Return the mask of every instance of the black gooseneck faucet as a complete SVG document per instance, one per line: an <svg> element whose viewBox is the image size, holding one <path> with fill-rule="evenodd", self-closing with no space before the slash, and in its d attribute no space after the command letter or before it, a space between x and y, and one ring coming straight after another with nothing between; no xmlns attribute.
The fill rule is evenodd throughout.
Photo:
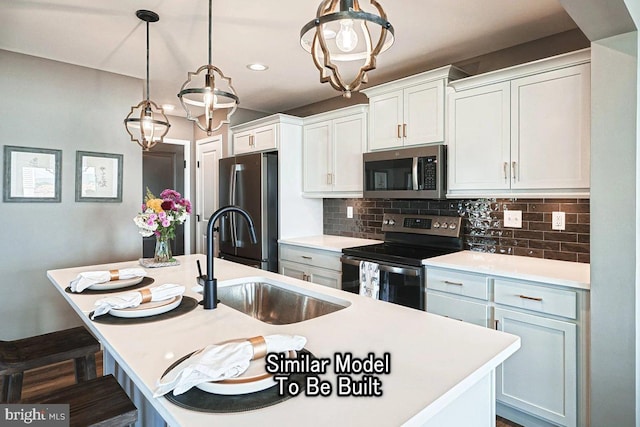
<svg viewBox="0 0 640 427"><path fill-rule="evenodd" d="M198 283L203 286L203 301L204 309L215 309L217 305L217 280L214 276L214 243L213 235L215 222L222 216L232 212L236 212L242 215L245 219L249 228L251 242L256 245L257 241L253 220L250 215L242 208L235 206L225 206L213 213L208 222L207 229L207 269L206 276L202 275L198 276Z"/></svg>

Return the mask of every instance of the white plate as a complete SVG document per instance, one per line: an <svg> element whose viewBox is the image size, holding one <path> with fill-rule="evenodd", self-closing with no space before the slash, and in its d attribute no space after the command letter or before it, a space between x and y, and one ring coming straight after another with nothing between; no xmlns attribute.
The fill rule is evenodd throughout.
<svg viewBox="0 0 640 427"><path fill-rule="evenodd" d="M113 290L135 285L141 283L145 276L140 276L128 279L123 279L96 284L90 286L86 289L97 290Z"/></svg>
<svg viewBox="0 0 640 427"><path fill-rule="evenodd" d="M113 316L127 318L135 318L146 317L165 313L174 309L181 303L182 297L181 295L170 299L161 301L144 303L132 308L118 309L113 308L108 312Z"/></svg>
<svg viewBox="0 0 640 427"><path fill-rule="evenodd" d="M246 394L264 390L276 384L272 374L266 372L266 361L264 357L256 360L252 360L250 366L244 373L237 377L217 382L209 382L196 385L196 387L205 392L223 395L235 395ZM289 358L296 358L296 351L289 351Z"/></svg>

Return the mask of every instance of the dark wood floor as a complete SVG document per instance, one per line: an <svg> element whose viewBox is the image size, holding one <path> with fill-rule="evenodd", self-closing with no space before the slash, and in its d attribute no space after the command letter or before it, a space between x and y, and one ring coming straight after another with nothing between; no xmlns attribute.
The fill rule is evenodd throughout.
<svg viewBox="0 0 640 427"><path fill-rule="evenodd" d="M75 381L74 378L73 361L59 363L45 368L36 369L25 372L23 386L22 397L30 399L46 393L52 389L73 385ZM522 427L520 425L497 416L496 427ZM97 374L100 376L103 374L102 351L96 355Z"/></svg>

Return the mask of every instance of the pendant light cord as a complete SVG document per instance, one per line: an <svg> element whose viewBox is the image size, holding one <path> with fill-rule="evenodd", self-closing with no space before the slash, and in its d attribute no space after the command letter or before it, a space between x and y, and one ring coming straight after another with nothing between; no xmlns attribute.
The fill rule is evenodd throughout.
<svg viewBox="0 0 640 427"><path fill-rule="evenodd" d="M149 96L150 98L149 91L149 61L149 23L147 20L146 25L147 49L146 55L147 53L146 62L147 60L146 77L147 82L146 87L146 100L149 101Z"/></svg>
<svg viewBox="0 0 640 427"><path fill-rule="evenodd" d="M212 65L212 0L209 0L209 37L208 41L209 45L209 52L208 61L209 65Z"/></svg>

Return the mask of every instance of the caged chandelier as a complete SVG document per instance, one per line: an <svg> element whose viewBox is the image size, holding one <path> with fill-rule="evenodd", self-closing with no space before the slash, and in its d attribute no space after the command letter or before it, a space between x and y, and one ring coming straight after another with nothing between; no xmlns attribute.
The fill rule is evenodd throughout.
<svg viewBox="0 0 640 427"><path fill-rule="evenodd" d="M300 42L302 47L311 54L315 65L320 72L320 83L329 82L333 88L342 92L344 97L351 98L351 92L356 91L367 82L367 72L376 68L376 56L390 48L394 41L394 30L382 8L376 0L370 0L370 11L363 10L358 0L323 0L317 10L316 18L307 23L300 31Z"/></svg>
<svg viewBox="0 0 640 427"><path fill-rule="evenodd" d="M149 23L158 21L159 17L155 12L144 10L138 10L135 15L141 20L146 22L147 55L146 82L146 99L142 101L137 105L131 108L130 112L124 120L125 127L133 142L137 142L145 152L152 148L158 143L162 143L164 138L170 127L168 120L162 109L149 99Z"/></svg>
<svg viewBox="0 0 640 427"><path fill-rule="evenodd" d="M189 120L195 122L198 127L209 135L213 132L221 128L223 124L230 122L230 118L237 108L239 101L231 82L231 78L226 77L219 68L212 65L212 0L209 0L209 42L208 64L202 66L195 72L189 72L187 80L182 86L178 96ZM205 108L201 119L188 108L194 107ZM199 82L204 82L204 87L194 86ZM218 110L220 114L213 114Z"/></svg>

